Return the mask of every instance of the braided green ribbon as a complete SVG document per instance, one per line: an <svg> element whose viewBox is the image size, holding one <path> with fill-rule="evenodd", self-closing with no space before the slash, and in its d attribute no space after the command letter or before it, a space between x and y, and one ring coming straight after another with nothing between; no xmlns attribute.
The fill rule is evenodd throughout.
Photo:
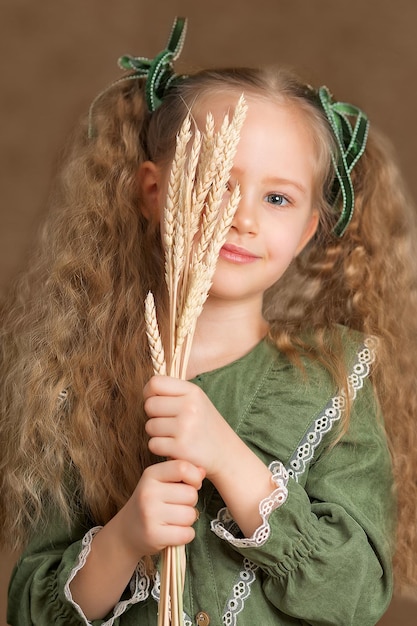
<svg viewBox="0 0 417 626"><path fill-rule="evenodd" d="M354 191L351 176L352 170L364 152L367 140L369 125L368 117L358 108L351 104L340 102L334 102L328 88L323 86L318 89L319 100L329 122L338 146L338 157L333 156L333 162L335 167L336 179L342 195L343 205L340 216L333 230L339 238L343 235L352 218L354 209ZM335 202L340 190L336 190L334 200ZM349 121L354 119L354 125Z"/></svg>
<svg viewBox="0 0 417 626"><path fill-rule="evenodd" d="M132 79L146 77L145 94L149 111L153 112L159 107L166 92L176 79L181 78L173 72L173 63L179 56L182 50L186 33L186 28L187 24L186 19L177 17L174 22L166 48L162 51L153 59L148 59L144 57L133 57L129 55L122 56L118 61L119 65L122 69L135 71L127 78Z"/></svg>

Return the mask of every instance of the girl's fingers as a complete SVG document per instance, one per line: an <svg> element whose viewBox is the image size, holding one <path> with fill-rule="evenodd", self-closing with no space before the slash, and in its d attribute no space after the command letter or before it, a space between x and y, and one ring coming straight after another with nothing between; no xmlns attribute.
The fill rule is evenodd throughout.
<svg viewBox="0 0 417 626"><path fill-rule="evenodd" d="M171 483L168 490L167 488L162 494L162 498L165 503L169 505L174 504L178 504L192 508L195 506L196 498L198 496L196 488L184 483Z"/></svg>
<svg viewBox="0 0 417 626"><path fill-rule="evenodd" d="M191 526L167 526L161 530L159 538L160 542L155 552L159 552L167 546L177 546L186 545L195 539L195 529Z"/></svg>
<svg viewBox="0 0 417 626"><path fill-rule="evenodd" d="M174 417L180 412L182 404L182 396L150 396L144 403L144 408L146 413L149 418L156 417Z"/></svg>
<svg viewBox="0 0 417 626"><path fill-rule="evenodd" d="M176 456L173 451L173 443L172 438L166 437L165 438L160 437L150 438L148 445L149 451L156 456L167 457L173 458Z"/></svg>
<svg viewBox="0 0 417 626"><path fill-rule="evenodd" d="M145 386L143 392L145 401L152 396L164 395L175 396L180 396L185 394L189 390L191 383L190 382L168 376L153 376Z"/></svg>
<svg viewBox="0 0 417 626"><path fill-rule="evenodd" d="M148 467L145 471L140 482L138 507L142 521L141 526L141 540L150 547L150 553L157 551L168 545L179 545L186 544L194 539L195 533L193 526L196 521L196 513L195 506L198 499L198 491L204 477L204 471L188 462L175 460L169 460Z"/></svg>
<svg viewBox="0 0 417 626"><path fill-rule="evenodd" d="M174 505L170 505L165 507L162 513L162 518L164 519L164 523L169 526L176 526L189 527L193 525L196 521L197 516L196 513L196 509L192 506Z"/></svg>
<svg viewBox="0 0 417 626"><path fill-rule="evenodd" d="M173 437L177 434L178 426L178 421L171 417L159 417L157 418L151 418L146 422L145 427L146 433L151 437Z"/></svg>
<svg viewBox="0 0 417 626"><path fill-rule="evenodd" d="M154 478L160 482L173 483L185 483L193 487L198 490L201 486L205 473L203 469L192 464L187 461L179 460L168 460L151 466L144 472L153 472Z"/></svg>

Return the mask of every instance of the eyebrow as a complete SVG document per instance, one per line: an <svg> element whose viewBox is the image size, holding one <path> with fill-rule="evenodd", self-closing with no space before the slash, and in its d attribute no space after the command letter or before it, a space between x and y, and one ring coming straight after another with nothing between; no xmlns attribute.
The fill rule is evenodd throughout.
<svg viewBox="0 0 417 626"><path fill-rule="evenodd" d="M284 178L276 177L269 177L261 180L263 181L261 182L276 185L283 185L281 184L293 186L303 193L306 193L306 187L300 183L294 180Z"/></svg>
<svg viewBox="0 0 417 626"><path fill-rule="evenodd" d="M289 185L297 189L304 194L307 192L306 187L302 184L295 180L284 178L277 176L269 176L271 177L266 177L262 179L262 184L280 185L284 184L285 185ZM239 168L233 167L231 173L239 176L244 172Z"/></svg>

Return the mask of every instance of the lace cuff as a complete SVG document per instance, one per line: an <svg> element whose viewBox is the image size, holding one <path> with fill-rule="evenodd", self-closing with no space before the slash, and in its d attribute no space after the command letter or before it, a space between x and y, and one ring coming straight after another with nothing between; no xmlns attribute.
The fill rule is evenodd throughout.
<svg viewBox="0 0 417 626"><path fill-rule="evenodd" d="M223 508L218 512L218 517L211 522L211 530L219 537L227 541L236 547L241 548L260 547L269 539L270 532L269 517L273 510L279 507L286 501L288 493L287 485L289 477L288 473L280 461L275 461L270 464L269 469L272 475L272 481L276 484L276 489L267 497L260 502L259 511L263 523L256 529L251 538L239 538L235 536L239 531L239 527L231 516L228 508Z"/></svg>
<svg viewBox="0 0 417 626"><path fill-rule="evenodd" d="M130 606L144 600L149 596L150 590L150 578L147 574L143 561L140 561L137 566L130 582L130 589L131 597L125 600L118 602L114 608L113 613L107 621L103 621L102 626L113 626L115 620L123 614L127 609ZM82 540L82 548L78 558L78 563L72 570L64 588L65 598L72 604L87 626L91 626L91 622L86 618L80 606L73 600L70 588L70 584L76 575L84 566L91 550L91 546L94 536L101 530L102 526L97 526L88 531Z"/></svg>

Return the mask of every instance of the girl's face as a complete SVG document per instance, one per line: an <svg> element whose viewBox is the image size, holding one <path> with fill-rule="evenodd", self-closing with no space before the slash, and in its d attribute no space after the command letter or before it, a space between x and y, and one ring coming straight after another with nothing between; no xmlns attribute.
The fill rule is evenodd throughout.
<svg viewBox="0 0 417 626"><path fill-rule="evenodd" d="M222 248L210 294L210 298L231 299L256 299L261 304L264 292L281 277L293 259L304 247L313 235L317 227L319 216L318 210L313 206L313 193L316 155L312 137L304 117L294 106L277 104L273 101L249 96L246 100L248 107L231 175L228 194L238 182L241 193L241 199L225 244ZM207 112L211 111L219 125L227 111L232 111L240 95L231 93L206 97L195 116L199 126L203 129Z"/></svg>
<svg viewBox="0 0 417 626"><path fill-rule="evenodd" d="M210 299L217 298L224 300L249 300L260 308L264 292L281 277L295 256L302 250L316 230L319 217L318 211L313 205L314 176L316 155L312 137L305 118L294 106L278 104L270 100L247 96L248 111L241 134L225 200L238 182L240 187L241 199L225 244L221 250L210 294ZM169 167L161 168L147 161L141 168L140 178L149 217L160 220L166 196ZM205 96L192 111L200 130L204 130L207 113L212 112L218 127L228 112L232 113L241 93L228 92Z"/></svg>

